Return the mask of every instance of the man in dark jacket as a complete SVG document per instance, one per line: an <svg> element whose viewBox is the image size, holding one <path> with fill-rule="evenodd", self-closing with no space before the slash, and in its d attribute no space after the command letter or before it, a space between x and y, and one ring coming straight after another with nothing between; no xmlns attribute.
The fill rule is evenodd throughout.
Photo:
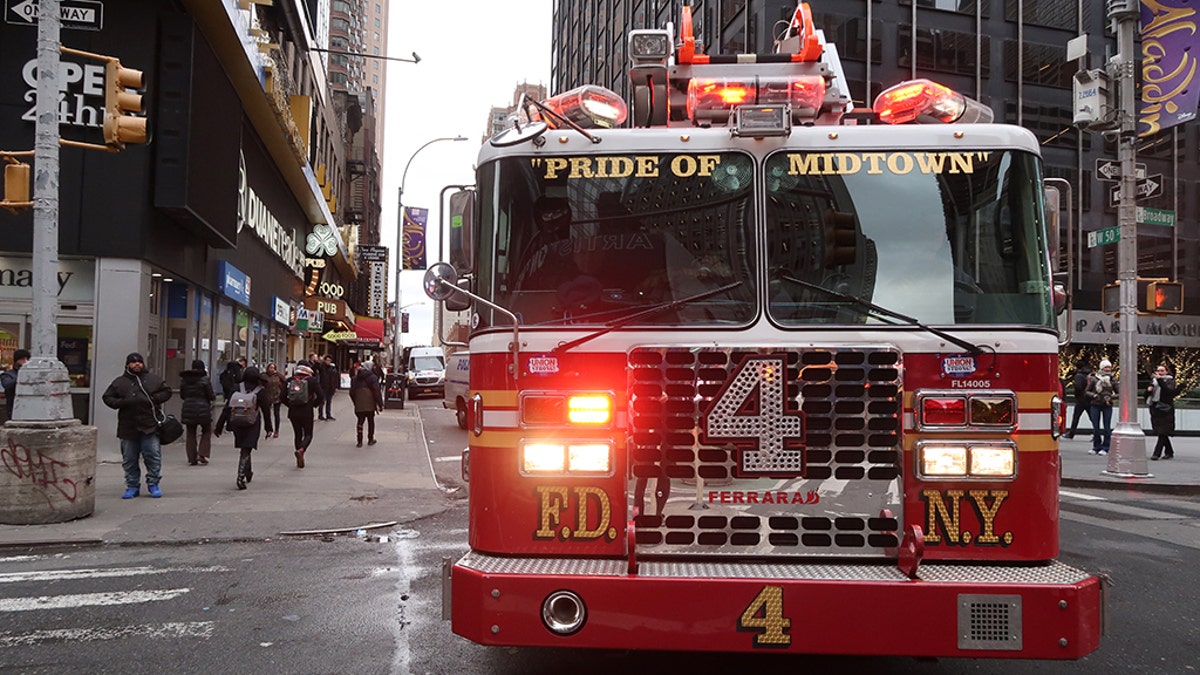
<svg viewBox="0 0 1200 675"><path fill-rule="evenodd" d="M161 477L161 448L157 432L158 422L165 417L157 408L172 397L172 391L161 378L148 372L141 354L132 353L127 356L125 372L113 380L101 398L107 406L118 411L117 437L120 438L126 487L122 499L138 497L140 481L139 456L145 464L147 489L151 497L162 497L159 485Z"/></svg>
<svg viewBox="0 0 1200 675"><path fill-rule="evenodd" d="M1082 358L1078 361L1073 381L1073 385L1075 400L1073 419L1068 431L1063 437L1068 438L1074 438L1078 430L1078 425L1081 417L1088 415L1091 405L1091 396L1087 391L1088 382L1092 371L1086 359Z"/></svg>
<svg viewBox="0 0 1200 675"><path fill-rule="evenodd" d="M363 441L363 426L366 421L368 429L368 445L375 445L375 414L383 410L384 403L379 379L373 371L372 363L369 361L359 368L352 381L349 393L354 404L354 408L357 420L357 447L362 447Z"/></svg>
<svg viewBox="0 0 1200 675"><path fill-rule="evenodd" d="M228 363L220 375L219 379L223 392L224 399L227 402L237 388L242 379L243 370L246 366L246 358L240 358Z"/></svg>
<svg viewBox="0 0 1200 675"><path fill-rule="evenodd" d="M31 357L30 351L23 349L17 349L13 354L13 368L0 374L0 384L2 384L5 395L5 402L7 414L7 419L12 419L15 401L19 370Z"/></svg>
<svg viewBox="0 0 1200 675"><path fill-rule="evenodd" d="M340 372L330 355L325 355L323 363L314 364L314 369L319 369L318 374L319 381L324 397L323 403L318 408L318 418L324 420L335 420L331 412L333 394L340 388Z"/></svg>
<svg viewBox="0 0 1200 675"><path fill-rule="evenodd" d="M189 465L207 464L210 456L212 428L212 403L215 399L215 394L203 360L193 360L192 369L182 371L179 392L182 401L181 422L186 426L186 453Z"/></svg>

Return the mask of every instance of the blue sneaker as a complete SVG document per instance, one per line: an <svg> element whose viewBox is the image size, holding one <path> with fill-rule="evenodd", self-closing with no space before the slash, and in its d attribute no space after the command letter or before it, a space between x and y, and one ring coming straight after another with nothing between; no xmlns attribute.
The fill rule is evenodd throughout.
<svg viewBox="0 0 1200 675"><path fill-rule="evenodd" d="M147 486L148 492L151 498L159 498L163 496L161 490L157 484L152 484Z"/></svg>
<svg viewBox="0 0 1200 675"><path fill-rule="evenodd" d="M136 487L130 487L125 490L122 496L122 499L129 499L136 498L139 494L139 489Z"/></svg>

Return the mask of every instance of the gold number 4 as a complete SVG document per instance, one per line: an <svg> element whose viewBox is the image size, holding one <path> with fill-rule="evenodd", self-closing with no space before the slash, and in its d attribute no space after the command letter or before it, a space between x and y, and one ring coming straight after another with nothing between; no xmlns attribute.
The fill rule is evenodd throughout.
<svg viewBox="0 0 1200 675"><path fill-rule="evenodd" d="M764 586L739 617L738 626L739 631L751 631L759 633L755 637L755 646L764 647L788 647L791 643L790 629L791 621L783 615L783 588L778 586Z"/></svg>

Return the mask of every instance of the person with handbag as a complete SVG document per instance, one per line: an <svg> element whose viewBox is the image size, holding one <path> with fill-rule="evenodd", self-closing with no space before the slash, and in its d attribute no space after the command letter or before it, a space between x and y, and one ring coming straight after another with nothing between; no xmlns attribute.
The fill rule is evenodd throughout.
<svg viewBox="0 0 1200 675"><path fill-rule="evenodd" d="M1158 439L1150 459L1154 460L1175 458L1170 436L1175 432L1175 417L1174 400L1177 390L1173 377L1166 365L1158 365L1147 389L1147 401L1152 428Z"/></svg>
<svg viewBox="0 0 1200 675"><path fill-rule="evenodd" d="M203 359L192 361L192 369L182 371L179 392L182 402L181 421L186 427L186 453L189 465L208 464L211 450L212 418L212 403L215 399L215 393Z"/></svg>
<svg viewBox="0 0 1200 675"><path fill-rule="evenodd" d="M126 488L121 498L130 499L138 496L141 477L139 458L145 464L147 491L151 497L161 498L161 449L158 425L168 417L159 410L159 406L171 398L172 390L161 377L147 371L142 354L132 353L127 356L124 373L113 380L102 396L105 405L118 411L117 436L120 440Z"/></svg>

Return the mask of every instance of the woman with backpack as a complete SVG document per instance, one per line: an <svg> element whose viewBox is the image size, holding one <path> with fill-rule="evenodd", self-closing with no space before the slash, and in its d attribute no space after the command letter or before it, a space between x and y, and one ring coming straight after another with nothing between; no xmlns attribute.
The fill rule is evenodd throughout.
<svg viewBox="0 0 1200 675"><path fill-rule="evenodd" d="M263 377L264 387L268 394L269 408L264 411L266 433L265 438L279 438L280 411L286 380L278 370L274 362L269 362Z"/></svg>
<svg viewBox="0 0 1200 675"><path fill-rule="evenodd" d="M1099 371L1092 374L1088 379L1087 391L1091 398L1090 416L1093 428L1093 446L1090 454L1107 455L1110 448L1112 407L1117 388L1117 379L1113 373L1113 365L1109 360L1103 359L1099 365Z"/></svg>
<svg viewBox="0 0 1200 675"><path fill-rule="evenodd" d="M351 398L353 402L357 421L357 447L362 447L364 421L368 423L368 445L376 445L375 434L375 413L383 411L383 399L379 379L374 372L372 363L368 361L357 370L353 378L349 392Z"/></svg>
<svg viewBox="0 0 1200 675"><path fill-rule="evenodd" d="M287 380L283 401L288 408L288 417L293 427L295 438L295 453L297 468L304 468L305 463L304 455L313 439L314 417L314 410L323 400L321 388L312 368L305 361L296 367L293 377Z"/></svg>
<svg viewBox="0 0 1200 675"><path fill-rule="evenodd" d="M179 391L182 402L181 421L186 426L186 453L189 465L208 464L211 448L212 422L212 403L216 398L212 383L206 371L205 362L197 359L193 361L191 370L182 371Z"/></svg>
<svg viewBox="0 0 1200 675"><path fill-rule="evenodd" d="M219 437L227 426L234 434L235 447L240 448L240 453L236 483L237 489L244 490L253 477L251 453L257 446L262 427L263 412L267 406L267 393L262 384L260 374L256 367L250 366L243 371L241 383L231 394L218 420L214 435Z"/></svg>

